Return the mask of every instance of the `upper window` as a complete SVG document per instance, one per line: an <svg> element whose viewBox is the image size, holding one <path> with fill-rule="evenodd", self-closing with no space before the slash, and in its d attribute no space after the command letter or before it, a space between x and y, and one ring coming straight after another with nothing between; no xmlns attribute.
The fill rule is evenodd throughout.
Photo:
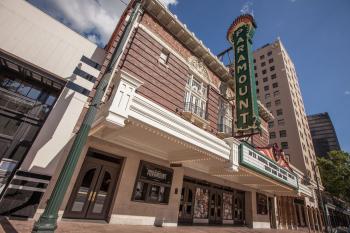
<svg viewBox="0 0 350 233"><path fill-rule="evenodd" d="M277 116L283 115L283 113L282 109L278 109L277 111L276 109Z"/></svg>
<svg viewBox="0 0 350 233"><path fill-rule="evenodd" d="M261 65L263 67L267 64L264 62L262 62Z"/></svg>
<svg viewBox="0 0 350 233"><path fill-rule="evenodd" d="M265 99L269 99L270 98L270 94L268 93L266 94L265 95Z"/></svg>
<svg viewBox="0 0 350 233"><path fill-rule="evenodd" d="M206 107L207 95L207 88L205 84L201 81L195 78L194 75L191 75L188 80L186 86L185 96L184 99L185 106L185 111L188 111L193 113L203 118L205 118Z"/></svg>
<svg viewBox="0 0 350 233"><path fill-rule="evenodd" d="M264 90L267 91L269 90L269 86L264 86Z"/></svg>
<svg viewBox="0 0 350 233"><path fill-rule="evenodd" d="M233 118L232 109L232 105L228 103L228 102L221 99L220 102L219 120L218 124L218 128L220 132L225 132L223 133L231 134L232 132L232 124Z"/></svg>
<svg viewBox="0 0 350 233"><path fill-rule="evenodd" d="M273 63L274 59L273 61L273 58L270 58L268 61L270 64Z"/></svg>
<svg viewBox="0 0 350 233"><path fill-rule="evenodd" d="M266 76L264 79L263 77L263 82L267 82L268 80L268 78Z"/></svg>
<svg viewBox="0 0 350 233"><path fill-rule="evenodd" d="M280 99L276 99L278 100L275 100L275 105L278 106L281 104L281 100Z"/></svg>
<svg viewBox="0 0 350 233"><path fill-rule="evenodd" d="M272 74L271 77L271 79L275 79L277 77L276 74Z"/></svg>
<svg viewBox="0 0 350 233"><path fill-rule="evenodd" d="M280 137L286 137L287 135L287 134L286 130L281 130L280 132L279 130Z"/></svg>
<svg viewBox="0 0 350 233"><path fill-rule="evenodd" d="M288 142L281 142L281 148L284 149L288 149Z"/></svg>
<svg viewBox="0 0 350 233"><path fill-rule="evenodd" d="M271 66L270 69L270 71L274 71L275 70L275 66Z"/></svg>
<svg viewBox="0 0 350 233"><path fill-rule="evenodd" d="M273 55L272 54L272 51L270 51L266 54L269 56Z"/></svg>
<svg viewBox="0 0 350 233"><path fill-rule="evenodd" d="M270 132L269 135L270 135L270 139L275 139L276 137L276 133L274 132Z"/></svg>
<svg viewBox="0 0 350 233"><path fill-rule="evenodd" d="M278 119L278 125L280 126L284 126L285 124L285 123L284 119L280 119L279 121Z"/></svg>
<svg viewBox="0 0 350 233"><path fill-rule="evenodd" d="M268 121L268 126L269 128L273 128L274 124L273 120L272 122L271 120L269 123Z"/></svg>
<svg viewBox="0 0 350 233"><path fill-rule="evenodd" d="M266 70L264 70L266 69L262 70L262 74L266 74Z"/></svg>
<svg viewBox="0 0 350 233"><path fill-rule="evenodd" d="M260 59L264 59L265 57L266 56L262 55L261 54Z"/></svg>
<svg viewBox="0 0 350 233"><path fill-rule="evenodd" d="M278 83L276 82L277 83L273 83L272 86L273 88L277 88L278 87Z"/></svg>
<svg viewBox="0 0 350 233"><path fill-rule="evenodd" d="M274 97L279 96L280 92L278 91L274 91L273 95L274 93Z"/></svg>
<svg viewBox="0 0 350 233"><path fill-rule="evenodd" d="M168 63L168 59L170 54L170 52L164 49L162 49L159 59L159 62L163 64L167 64Z"/></svg>

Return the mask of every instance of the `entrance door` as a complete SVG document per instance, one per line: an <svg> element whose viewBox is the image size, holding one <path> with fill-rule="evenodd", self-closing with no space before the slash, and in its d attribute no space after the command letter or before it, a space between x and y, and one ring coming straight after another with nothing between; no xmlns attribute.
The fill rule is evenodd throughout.
<svg viewBox="0 0 350 233"><path fill-rule="evenodd" d="M210 192L209 209L209 223L212 224L222 224L222 213L223 205L222 196L222 192L218 190L213 190Z"/></svg>
<svg viewBox="0 0 350 233"><path fill-rule="evenodd" d="M179 223L186 224L192 224L193 220L194 199L195 195L195 188L193 185L186 183L184 183L181 193L180 205L179 210L179 215L178 219Z"/></svg>
<svg viewBox="0 0 350 233"><path fill-rule="evenodd" d="M87 156L78 177L71 196L63 217L70 218L100 219L105 220L107 216L112 198L115 190L120 168L120 164L107 161Z"/></svg>
<svg viewBox="0 0 350 233"><path fill-rule="evenodd" d="M270 227L272 228L276 228L276 221L275 214L274 203L273 198L269 197L268 200L269 209L269 213Z"/></svg>
<svg viewBox="0 0 350 233"><path fill-rule="evenodd" d="M234 224L236 224L240 225L244 224L244 219L245 221L244 214L244 204L245 206L244 197L244 192L235 192L234 199Z"/></svg>

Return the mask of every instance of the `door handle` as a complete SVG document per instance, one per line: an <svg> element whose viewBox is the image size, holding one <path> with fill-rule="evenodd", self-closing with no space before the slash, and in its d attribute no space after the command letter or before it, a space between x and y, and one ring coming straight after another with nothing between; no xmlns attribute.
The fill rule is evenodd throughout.
<svg viewBox="0 0 350 233"><path fill-rule="evenodd" d="M93 192L92 199L91 197L92 200L90 201L94 202L96 197L97 192Z"/></svg>
<svg viewBox="0 0 350 233"><path fill-rule="evenodd" d="M90 192L88 197L88 201L91 201L91 199L93 195L94 192Z"/></svg>

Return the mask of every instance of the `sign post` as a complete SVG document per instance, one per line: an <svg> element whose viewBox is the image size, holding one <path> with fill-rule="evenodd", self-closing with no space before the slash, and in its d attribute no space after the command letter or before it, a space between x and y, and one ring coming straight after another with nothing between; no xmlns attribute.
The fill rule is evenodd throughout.
<svg viewBox="0 0 350 233"><path fill-rule="evenodd" d="M251 135L260 131L260 121L258 109L258 104L256 94L256 88L253 62L252 41L256 26L255 22L252 16L248 14L240 16L234 20L227 33L227 38L234 48L235 60L234 64L236 91L236 114L237 136Z"/></svg>

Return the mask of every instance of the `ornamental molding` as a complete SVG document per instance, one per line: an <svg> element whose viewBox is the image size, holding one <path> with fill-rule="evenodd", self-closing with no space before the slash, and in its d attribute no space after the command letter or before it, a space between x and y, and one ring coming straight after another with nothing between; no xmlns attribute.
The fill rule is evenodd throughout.
<svg viewBox="0 0 350 233"><path fill-rule="evenodd" d="M191 71L198 75L208 83L212 83L211 82L209 75L209 74L204 63L196 57L194 56L192 56L188 58L188 65Z"/></svg>

